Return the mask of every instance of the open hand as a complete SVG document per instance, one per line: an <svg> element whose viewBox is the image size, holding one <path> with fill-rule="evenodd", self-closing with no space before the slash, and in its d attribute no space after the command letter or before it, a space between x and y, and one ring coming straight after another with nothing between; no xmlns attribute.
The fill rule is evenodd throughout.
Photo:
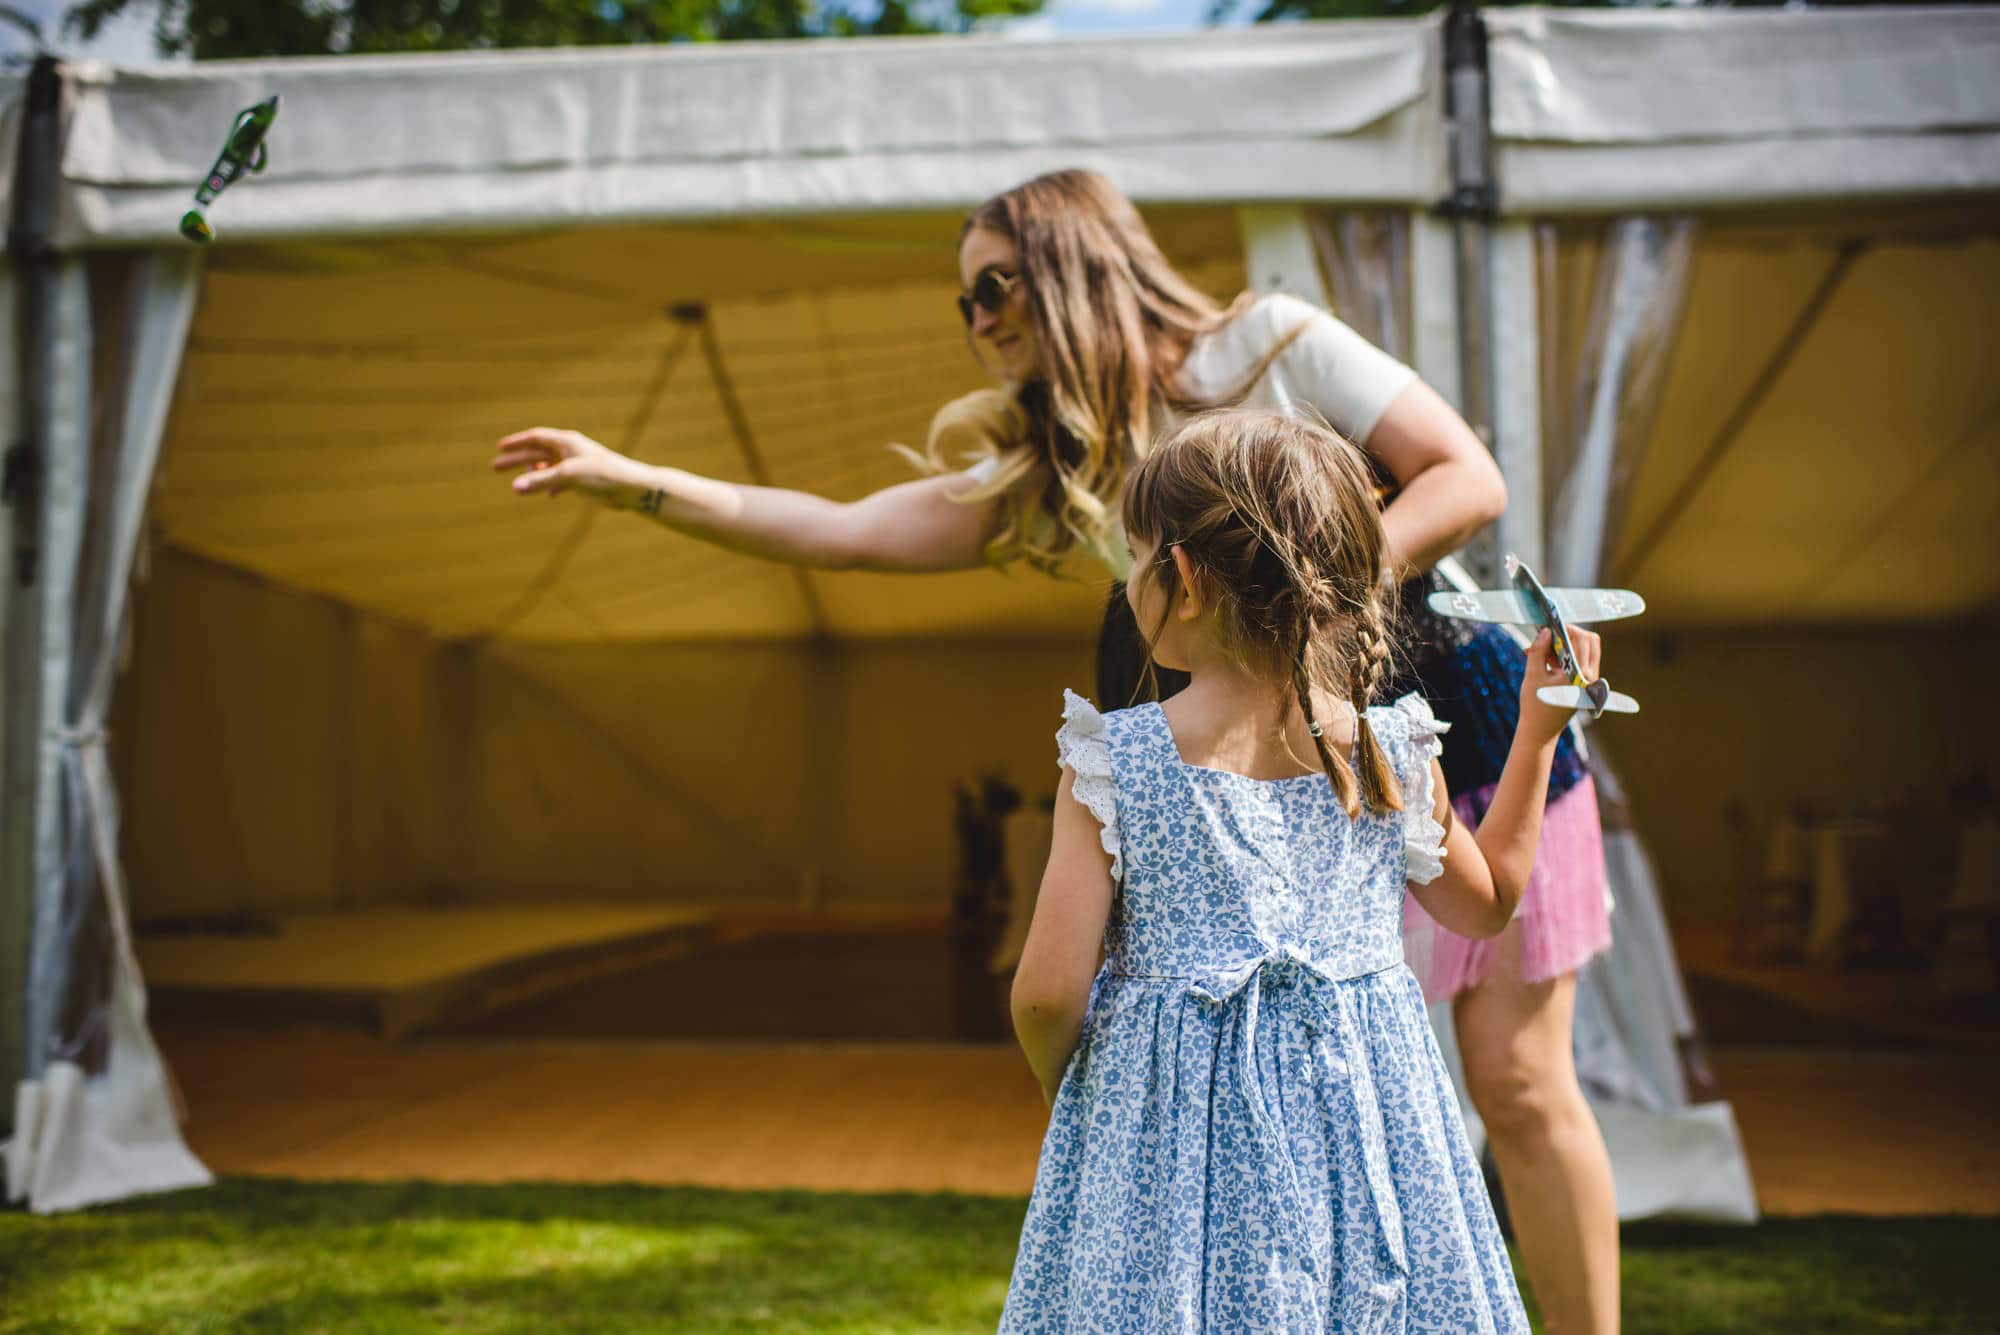
<svg viewBox="0 0 2000 1335"><path fill-rule="evenodd" d="M517 495L543 494L553 497L571 489L590 499L619 508L629 508L641 491L636 462L575 430L536 427L498 440L491 468L498 473L517 472L510 485Z"/></svg>

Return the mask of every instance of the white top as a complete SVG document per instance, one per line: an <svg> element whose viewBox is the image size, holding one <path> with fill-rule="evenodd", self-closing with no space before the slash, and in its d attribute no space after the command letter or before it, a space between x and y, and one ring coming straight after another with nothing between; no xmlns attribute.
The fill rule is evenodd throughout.
<svg viewBox="0 0 2000 1335"><path fill-rule="evenodd" d="M1415 378L1414 372L1329 313L1297 297L1277 292L1262 297L1237 319L1196 341L1183 368L1182 385L1194 398L1217 399L1233 394L1274 344L1302 323L1306 328L1288 345L1245 397L1243 406L1282 409L1306 406L1319 414L1347 439L1364 446L1393 399ZM1170 431L1181 419L1170 412L1161 429Z"/></svg>
<svg viewBox="0 0 2000 1335"><path fill-rule="evenodd" d="M1415 377L1414 371L1366 340L1340 320L1308 302L1283 293L1263 296L1235 320L1198 339L1183 367L1182 385L1194 398L1225 399L1240 389L1246 377L1282 337L1303 322L1304 329L1279 355L1242 400L1245 407L1311 409L1349 439L1364 446L1391 402ZM1129 576L1130 558L1114 515L1113 551L1096 554L1118 580ZM984 460L967 471L967 476L981 483L992 475L998 460ZM1160 432L1172 431L1184 418L1170 411L1161 414Z"/></svg>

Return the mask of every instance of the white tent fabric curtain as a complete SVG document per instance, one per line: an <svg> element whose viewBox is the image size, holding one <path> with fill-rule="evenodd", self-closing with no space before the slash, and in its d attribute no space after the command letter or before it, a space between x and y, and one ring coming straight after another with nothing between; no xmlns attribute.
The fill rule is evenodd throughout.
<svg viewBox="0 0 2000 1335"><path fill-rule="evenodd" d="M1315 210L1307 213L1307 223L1333 305L1340 318L1360 335L1407 363L1412 359L1410 264L1410 214L1403 209L1369 209L1361 210Z"/></svg>
<svg viewBox="0 0 2000 1335"><path fill-rule="evenodd" d="M1695 1043L1694 1023L1658 896L1652 864L1631 824L1620 788L1599 755L1593 762L1604 816L1607 881L1617 908L1613 948L1579 975L1574 1040L1578 1071L1613 1154L1620 1212L1626 1219L1668 1213L1732 1220L1755 1219L1755 1203L1742 1150L1726 1103L1691 1111L1679 1060ZM1578 540L1556 542L1556 527L1602 545L1608 518L1636 466L1617 452L1622 441L1630 453L1647 439L1685 293L1692 250L1691 224L1614 223L1577 379L1587 399L1574 464L1564 472L1563 503L1552 512L1551 551L1574 551ZM1405 360L1410 356L1409 215L1401 210L1314 212L1309 221L1318 255L1341 317L1380 346ZM1460 1086L1462 1111L1476 1140L1484 1135L1465 1090L1447 1006L1432 1007L1433 1026ZM1557 556L1557 573L1564 583L1591 583L1597 573L1577 574ZM1545 362L1554 360L1556 344L1543 340ZM1552 256L1542 280L1554 282Z"/></svg>
<svg viewBox="0 0 2000 1335"><path fill-rule="evenodd" d="M1661 903L1658 881L1599 733L1593 732L1590 762L1600 799L1608 884L1615 908L1612 949L1579 972L1574 1025L1577 1067L1614 1157L1621 1215L1671 1213L1747 1221L1756 1219L1755 1193L1728 1103L1690 1098L1691 1062L1700 1065L1699 1035ZM1604 581L1631 491L1657 416L1691 280L1696 228L1688 219L1640 217L1612 220L1595 236L1595 266L1567 269L1559 262L1565 232L1548 223L1537 234L1542 330L1547 573L1557 584L1590 586ZM1565 314L1585 304L1563 287L1565 273L1589 284L1584 326L1574 331L1560 327Z"/></svg>
<svg viewBox="0 0 2000 1335"><path fill-rule="evenodd" d="M1537 242L1543 313L1545 421L1544 474L1549 490L1547 547L1551 579L1562 585L1597 585L1608 577L1630 494L1652 436L1690 283L1697 228L1691 220L1639 217L1614 220L1591 232L1569 232L1570 249L1594 255L1595 264L1563 266L1564 231L1552 223L1539 226ZM1585 971L1579 1001L1579 1045L1593 1048L1592 1081L1602 1095L1656 1111L1687 1106L1683 1057L1697 1052L1698 1034L1659 904L1657 884L1600 740L1591 758L1599 789L1620 928L1605 966ZM1563 329L1562 321L1582 306L1582 328ZM1588 286L1587 294L1567 291L1566 283Z"/></svg>
<svg viewBox="0 0 2000 1335"><path fill-rule="evenodd" d="M1625 218L1606 224L1599 249L1586 324L1573 341L1557 326L1567 306L1560 291L1562 229L1548 222L1537 227L1539 281L1545 294L1544 383L1545 414L1544 473L1550 493L1547 527L1548 577L1563 585L1592 585L1605 577L1630 491L1652 433L1690 283L1696 228L1689 219ZM1572 365L1559 352L1574 345Z"/></svg>
<svg viewBox="0 0 2000 1335"><path fill-rule="evenodd" d="M35 593L41 608L40 752L34 831L33 919L27 995L26 1074L15 1094L15 1135L5 1149L8 1197L38 1212L65 1210L140 1193L207 1184L212 1178L182 1143L170 1078L145 1023L145 989L134 957L118 848L118 808L107 756L105 725L129 608L129 580L201 272L197 252L184 250L62 261L53 289L54 386L46 404L41 563ZM116 313L111 356L94 357L93 277L100 281L98 306ZM106 370L105 383L92 386L93 364ZM122 294L101 287L124 280Z"/></svg>

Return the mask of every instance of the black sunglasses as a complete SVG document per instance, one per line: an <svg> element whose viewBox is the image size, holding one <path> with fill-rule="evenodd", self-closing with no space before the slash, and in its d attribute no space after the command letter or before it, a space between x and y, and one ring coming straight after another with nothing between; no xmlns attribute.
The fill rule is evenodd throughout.
<svg viewBox="0 0 2000 1335"><path fill-rule="evenodd" d="M975 307L995 316L1001 313L1013 291L1020 282L1019 276L1008 274L996 268L988 268L979 274L969 292L961 293L957 298L958 309L965 324L969 327L973 321Z"/></svg>

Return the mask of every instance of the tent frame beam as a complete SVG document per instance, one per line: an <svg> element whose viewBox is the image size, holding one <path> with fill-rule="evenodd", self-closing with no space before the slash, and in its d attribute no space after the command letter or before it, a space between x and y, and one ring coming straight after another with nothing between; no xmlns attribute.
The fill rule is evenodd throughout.
<svg viewBox="0 0 2000 1335"><path fill-rule="evenodd" d="M578 515L553 552L513 605L497 618L492 630L466 638L476 642L503 634L538 607L555 586L604 510L597 506L588 506ZM684 328L663 353L620 440L619 452L634 457L645 431L686 350L691 332Z"/></svg>

